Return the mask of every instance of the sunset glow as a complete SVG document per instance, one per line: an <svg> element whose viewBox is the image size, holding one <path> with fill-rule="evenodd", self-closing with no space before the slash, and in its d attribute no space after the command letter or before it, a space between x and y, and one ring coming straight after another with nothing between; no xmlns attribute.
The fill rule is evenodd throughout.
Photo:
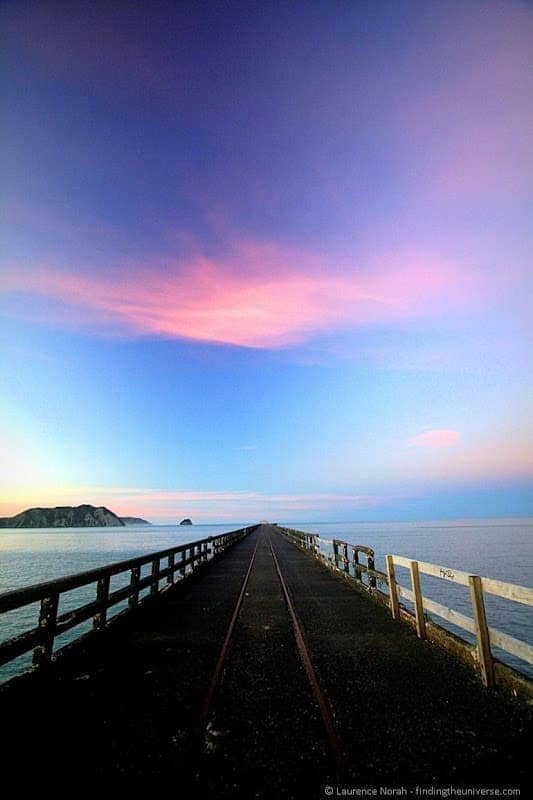
<svg viewBox="0 0 533 800"><path fill-rule="evenodd" d="M410 444L422 447L437 448L450 447L456 444L460 437L459 432L450 430L430 430L422 433L410 440Z"/></svg>
<svg viewBox="0 0 533 800"><path fill-rule="evenodd" d="M0 9L3 76L0 301L2 320L1 475L0 514L9 515L33 505L92 503L162 522L187 515L197 521L398 519L531 514L533 473L531 415L531 223L533 92L533 6L520 0L371 3L281 5L276 13L217 4L90 4L92 10L46 2L6 2Z"/></svg>

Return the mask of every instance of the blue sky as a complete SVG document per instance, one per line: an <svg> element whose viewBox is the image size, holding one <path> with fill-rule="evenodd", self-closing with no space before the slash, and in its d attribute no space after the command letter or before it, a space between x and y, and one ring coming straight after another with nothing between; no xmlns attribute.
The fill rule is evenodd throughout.
<svg viewBox="0 0 533 800"><path fill-rule="evenodd" d="M0 12L5 41L2 59L2 186L0 200L3 252L1 259L3 473L0 513L12 514L26 506L92 502L161 522L188 515L197 521L405 519L532 514L530 325L529 320L533 102L533 9L519 0L462 3L414 2L242 4L119 4L4 3Z"/></svg>

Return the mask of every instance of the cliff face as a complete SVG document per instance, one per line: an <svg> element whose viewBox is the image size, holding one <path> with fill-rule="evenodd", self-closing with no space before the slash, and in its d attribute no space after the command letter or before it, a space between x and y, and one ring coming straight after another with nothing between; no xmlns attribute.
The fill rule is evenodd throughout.
<svg viewBox="0 0 533 800"><path fill-rule="evenodd" d="M125 524L118 516L105 507L95 507L91 505L81 505L76 507L34 508L24 511L12 517L0 518L0 527L19 528L74 527L101 527L124 526Z"/></svg>
<svg viewBox="0 0 533 800"><path fill-rule="evenodd" d="M151 525L150 522L142 518L132 517L127 516L120 518L125 525Z"/></svg>

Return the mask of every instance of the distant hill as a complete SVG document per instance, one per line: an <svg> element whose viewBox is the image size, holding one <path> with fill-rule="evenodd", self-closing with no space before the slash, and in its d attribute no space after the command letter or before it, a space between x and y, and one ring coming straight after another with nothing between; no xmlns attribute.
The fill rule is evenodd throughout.
<svg viewBox="0 0 533 800"><path fill-rule="evenodd" d="M105 507L95 507L91 505L85 504L75 507L69 506L50 508L31 508L11 517L0 518L0 528L36 528L59 527L63 528L74 527L122 527L127 525L121 518Z"/></svg>
<svg viewBox="0 0 533 800"><path fill-rule="evenodd" d="M124 516L119 518L124 522L125 525L151 525L152 523L144 519L135 517Z"/></svg>

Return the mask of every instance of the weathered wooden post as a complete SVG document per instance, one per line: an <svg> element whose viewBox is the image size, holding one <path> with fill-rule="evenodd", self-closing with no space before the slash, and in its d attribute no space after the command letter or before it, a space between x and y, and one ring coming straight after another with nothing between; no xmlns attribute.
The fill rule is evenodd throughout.
<svg viewBox="0 0 533 800"><path fill-rule="evenodd" d="M53 647L59 600L59 594L56 593L42 599L41 602L38 626L41 640L39 645L34 649L33 656L33 661L34 665L41 667L50 663L53 653Z"/></svg>
<svg viewBox="0 0 533 800"><path fill-rule="evenodd" d="M357 549L354 547L352 551L352 555L354 575L356 581L362 582L361 573L359 565L359 557Z"/></svg>
<svg viewBox="0 0 533 800"><path fill-rule="evenodd" d="M93 616L93 629L100 630L105 627L107 620L107 603L109 598L110 576L108 575L98 580L97 585L96 600L101 606L100 610Z"/></svg>
<svg viewBox="0 0 533 800"><path fill-rule="evenodd" d="M482 681L485 687L491 687L494 683L494 668L490 645L490 641L483 595L482 582L479 576L470 575L469 580L471 599L477 639L477 648Z"/></svg>
<svg viewBox="0 0 533 800"><path fill-rule="evenodd" d="M397 590L397 586L395 576L394 564L392 555L386 555L386 564L388 577L390 601L391 612L393 619L398 619L400 615Z"/></svg>
<svg viewBox="0 0 533 800"><path fill-rule="evenodd" d="M157 558L152 561L152 565L151 574L152 580L150 586L150 595L153 596L157 595L158 591L160 560L161 559Z"/></svg>
<svg viewBox="0 0 533 800"><path fill-rule="evenodd" d="M180 568L180 573L182 578L185 578L186 574L186 567L184 564L185 560L186 562L187 554L187 550L185 549L181 551L181 559L182 565Z"/></svg>
<svg viewBox="0 0 533 800"><path fill-rule="evenodd" d="M175 580L174 571L175 573L175 554L171 553L168 557L168 566L169 572L167 576L167 584L173 584Z"/></svg>
<svg viewBox="0 0 533 800"><path fill-rule="evenodd" d="M333 545L334 563L336 568L338 568L339 553L338 550L338 541L334 539L333 541Z"/></svg>
<svg viewBox="0 0 533 800"><path fill-rule="evenodd" d="M348 544L344 542L343 549L343 550L344 572L349 575L350 569L350 565L348 555Z"/></svg>
<svg viewBox="0 0 533 800"><path fill-rule="evenodd" d="M128 599L128 604L130 608L137 606L139 601L139 590L138 586L140 581L141 567L140 566L136 566L131 569L130 582L130 586L133 590L131 594Z"/></svg>
<svg viewBox="0 0 533 800"><path fill-rule="evenodd" d="M419 570L417 561L410 561L410 569L412 588L414 595L414 600L416 619L416 628L418 637L422 639L426 639L426 628L424 615L423 600L420 584Z"/></svg>
<svg viewBox="0 0 533 800"><path fill-rule="evenodd" d="M369 570L375 570L375 562L374 553L375 552L371 551L367 553L367 566ZM367 579L370 587L375 588L376 586L376 580L375 576L373 576L367 573Z"/></svg>

